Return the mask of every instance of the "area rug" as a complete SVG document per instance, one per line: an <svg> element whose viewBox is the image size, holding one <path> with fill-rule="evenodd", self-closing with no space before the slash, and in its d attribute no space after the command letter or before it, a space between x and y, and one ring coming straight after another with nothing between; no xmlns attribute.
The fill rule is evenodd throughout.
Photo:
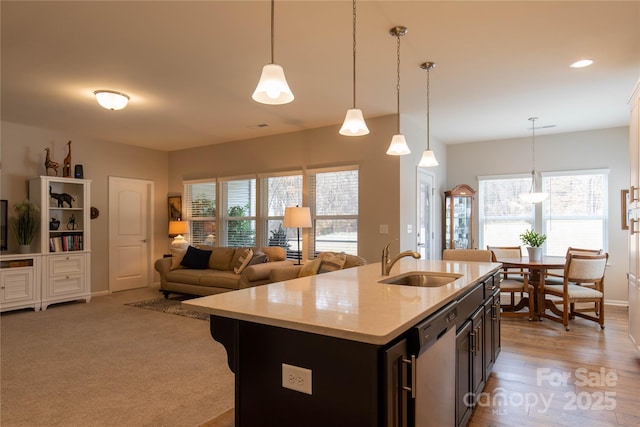
<svg viewBox="0 0 640 427"><path fill-rule="evenodd" d="M207 314L188 309L182 304L182 300L178 299L174 299L156 298L157 299L148 300L132 303L124 304L126 305L166 313L178 315L186 317L199 319L202 320L209 320L210 316Z"/></svg>

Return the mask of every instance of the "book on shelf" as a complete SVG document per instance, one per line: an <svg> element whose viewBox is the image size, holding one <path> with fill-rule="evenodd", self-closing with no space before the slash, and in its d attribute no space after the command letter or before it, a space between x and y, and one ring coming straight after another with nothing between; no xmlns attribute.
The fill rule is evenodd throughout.
<svg viewBox="0 0 640 427"><path fill-rule="evenodd" d="M49 244L49 248L50 252L60 252L79 251L83 250L83 234L63 234L63 235L50 238Z"/></svg>

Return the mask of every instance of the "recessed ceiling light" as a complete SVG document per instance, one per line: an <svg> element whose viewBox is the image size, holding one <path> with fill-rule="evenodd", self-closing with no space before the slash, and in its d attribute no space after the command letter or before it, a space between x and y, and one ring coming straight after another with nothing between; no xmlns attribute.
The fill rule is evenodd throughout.
<svg viewBox="0 0 640 427"><path fill-rule="evenodd" d="M248 128L254 129L259 128L268 127L269 125L270 124L262 123L261 124L249 125Z"/></svg>
<svg viewBox="0 0 640 427"><path fill-rule="evenodd" d="M573 68L581 68L589 66L593 64L593 60L587 59L582 59L571 64L570 67Z"/></svg>

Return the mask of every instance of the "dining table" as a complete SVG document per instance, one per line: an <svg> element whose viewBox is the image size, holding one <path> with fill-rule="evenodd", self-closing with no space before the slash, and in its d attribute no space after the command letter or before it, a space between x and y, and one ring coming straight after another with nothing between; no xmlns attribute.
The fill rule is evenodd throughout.
<svg viewBox="0 0 640 427"><path fill-rule="evenodd" d="M544 287L545 279L549 270L564 269L566 258L562 256L543 256L539 259L535 260L528 257L504 258L497 258L497 262L502 263L504 268L515 269L525 269L529 271L529 282L534 288L534 307L535 313L534 317L538 320L542 320L547 305L554 304L550 301L545 300L544 295Z"/></svg>

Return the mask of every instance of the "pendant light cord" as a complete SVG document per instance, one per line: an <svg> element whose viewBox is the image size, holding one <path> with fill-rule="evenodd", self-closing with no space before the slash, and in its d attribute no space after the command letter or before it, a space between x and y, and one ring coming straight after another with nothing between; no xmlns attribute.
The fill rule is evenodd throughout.
<svg viewBox="0 0 640 427"><path fill-rule="evenodd" d="M397 83L396 87L397 93L397 133L400 134L400 77L400 33L397 36Z"/></svg>
<svg viewBox="0 0 640 427"><path fill-rule="evenodd" d="M537 117L530 117L529 120L531 121L532 125L532 182L530 191L531 193L536 192L536 184L535 161L535 122L537 119Z"/></svg>
<svg viewBox="0 0 640 427"><path fill-rule="evenodd" d="M430 70L431 66L427 65L427 124L427 150L430 150Z"/></svg>
<svg viewBox="0 0 640 427"><path fill-rule="evenodd" d="M274 59L274 9L275 5L274 4L274 0L271 0L271 64L275 64Z"/></svg>
<svg viewBox="0 0 640 427"><path fill-rule="evenodd" d="M353 0L352 9L353 19L352 17L353 35L353 49L352 53L353 57L353 108L356 109L356 0Z"/></svg>

